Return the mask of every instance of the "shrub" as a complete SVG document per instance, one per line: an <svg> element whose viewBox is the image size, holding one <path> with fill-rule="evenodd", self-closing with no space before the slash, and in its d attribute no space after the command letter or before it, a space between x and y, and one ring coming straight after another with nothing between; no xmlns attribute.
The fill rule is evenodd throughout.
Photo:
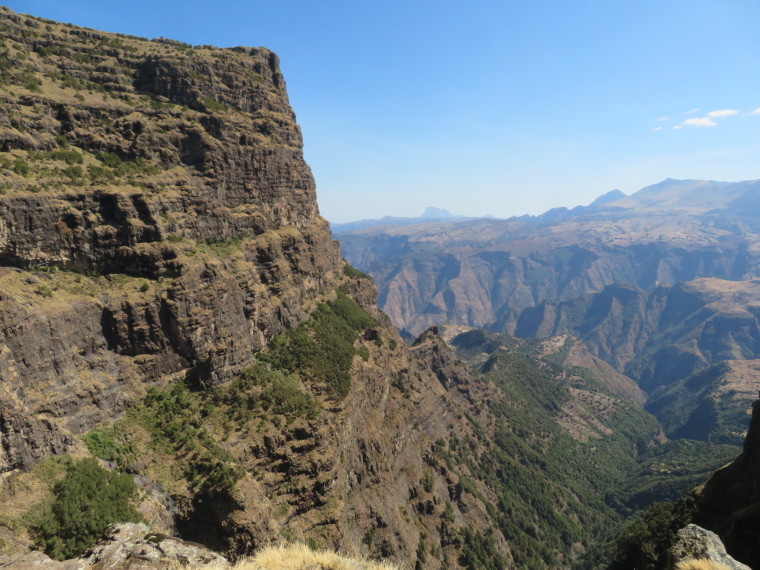
<svg viewBox="0 0 760 570"><path fill-rule="evenodd" d="M346 263L343 268L343 272L347 277L352 278L364 279L373 280L370 276L364 273L350 265L351 264Z"/></svg>
<svg viewBox="0 0 760 570"><path fill-rule="evenodd" d="M44 285L41 285L36 288L35 293L45 298L48 298L53 296L53 292L48 286Z"/></svg>
<svg viewBox="0 0 760 570"><path fill-rule="evenodd" d="M112 170L106 167L101 167L93 165L89 165L88 168L88 173L93 183L102 183L112 181L115 177Z"/></svg>
<svg viewBox="0 0 760 570"><path fill-rule="evenodd" d="M83 162L83 155L75 150L62 148L55 150L48 153L49 157L55 160L60 160L65 162L69 165L80 164Z"/></svg>
<svg viewBox="0 0 760 570"><path fill-rule="evenodd" d="M224 112L228 111L228 106L215 100L211 98L205 98L201 100L209 112L210 111Z"/></svg>
<svg viewBox="0 0 760 570"><path fill-rule="evenodd" d="M102 162L107 166L112 168L116 168L120 166L122 162L121 158L117 155L113 153L107 152L100 152L96 154L96 158Z"/></svg>
<svg viewBox="0 0 760 570"><path fill-rule="evenodd" d="M23 176L27 176L29 172L29 167L25 160L21 158L17 158L14 163L13 168L14 172L19 175Z"/></svg>
<svg viewBox="0 0 760 570"><path fill-rule="evenodd" d="M356 352L353 345L358 332L376 326L378 322L343 293L339 293L337 299L320 305L312 314L309 320L298 327L280 335L273 340L268 350L258 356L260 360L289 373L298 373L308 379L325 385L330 395L337 399L343 399L350 390L350 369Z"/></svg>
<svg viewBox="0 0 760 570"><path fill-rule="evenodd" d="M102 469L95 458L85 458L68 464L66 476L54 486L54 499L43 510L32 527L37 536L37 545L51 556L60 560L79 556L98 540L108 525L117 522L139 522L141 517L128 501L138 492L134 482L129 475L109 471Z"/></svg>
<svg viewBox="0 0 760 570"><path fill-rule="evenodd" d="M72 181L77 181L82 179L84 172L81 166L76 165L74 166L70 166L66 168L63 172L64 175Z"/></svg>

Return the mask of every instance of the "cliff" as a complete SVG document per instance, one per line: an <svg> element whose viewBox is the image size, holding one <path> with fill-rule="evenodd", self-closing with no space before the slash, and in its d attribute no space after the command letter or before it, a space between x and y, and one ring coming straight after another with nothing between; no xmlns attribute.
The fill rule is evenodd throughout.
<svg viewBox="0 0 760 570"><path fill-rule="evenodd" d="M758 515L760 507L760 494L757 483L760 470L760 406L755 404L750 425L741 455L733 462L715 473L702 490L698 510L694 518L694 522L717 533L721 538L731 556L753 568L760 566L760 558L757 547L758 535Z"/></svg>
<svg viewBox="0 0 760 570"><path fill-rule="evenodd" d="M4 382L1 470L28 467L42 455L72 448L72 436L122 411L128 402L144 394L145 382L174 373L189 374L204 383L219 383L252 362L252 352L262 348L273 335L304 320L309 312L304 297L315 298L333 290L343 264L326 222L317 213L314 180L302 156L302 138L289 103L276 55L262 48L192 48L176 43L149 42L20 16L2 8L1 85L0 170L0 319L2 323L0 371Z"/></svg>

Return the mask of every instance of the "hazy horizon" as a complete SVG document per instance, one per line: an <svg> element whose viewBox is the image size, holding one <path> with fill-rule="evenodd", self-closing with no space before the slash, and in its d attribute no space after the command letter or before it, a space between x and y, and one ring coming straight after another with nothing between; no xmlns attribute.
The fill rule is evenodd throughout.
<svg viewBox="0 0 760 570"><path fill-rule="evenodd" d="M760 47L754 24L760 20L760 5L749 0L732 1L718 5L707 0L618 4L587 0L571 4L555 0L524 4L478 0L465 8L449 0L368 4L337 0L328 3L282 2L246 3L234 0L209 5L196 0L153 2L134 0L129 7L89 0L66 4L54 0L9 0L3 4L15 11L107 31L222 46L263 45L279 54L291 101L303 131L306 157L317 181L321 215L336 223L389 216L414 217L431 205L465 216L538 214L555 207L585 205L614 188L629 194L666 178L740 181L759 178L760 81L753 71Z"/></svg>

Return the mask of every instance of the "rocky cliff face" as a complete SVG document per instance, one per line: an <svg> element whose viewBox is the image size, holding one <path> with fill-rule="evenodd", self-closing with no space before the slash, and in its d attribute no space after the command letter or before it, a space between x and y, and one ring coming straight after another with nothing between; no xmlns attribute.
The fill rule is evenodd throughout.
<svg viewBox="0 0 760 570"><path fill-rule="evenodd" d="M712 364L727 360L741 360L757 358L760 347L757 343L760 329L756 315L760 300L759 282L755 280L735 282L717 279L700 279L670 287L661 286L649 293L631 285L620 284L607 287L601 292L558 303L546 301L537 306L505 317L495 327L525 337L541 337L565 333L573 334L584 340L591 351L611 364L618 370L637 380L643 389L650 392L659 386L670 384Z"/></svg>
<svg viewBox="0 0 760 570"><path fill-rule="evenodd" d="M704 487L695 519L696 523L714 531L720 536L731 556L753 568L760 566L760 556L757 549L760 509L760 494L757 483L760 470L760 406L755 404L751 422L742 454L732 463L715 473Z"/></svg>
<svg viewBox="0 0 760 570"><path fill-rule="evenodd" d="M314 180L302 157L301 134L289 105L276 55L262 48L219 49L152 42L42 21L0 9L0 101L4 110L0 122L0 279L3 283L0 305L2 325L0 368L5 392L0 470L27 466L44 454L72 448L74 435L117 413L144 391L144 382L175 373L191 374L206 384L225 380L251 361L253 351L264 346L274 334L303 320L309 311L304 301L332 290L343 262L316 205Z"/></svg>

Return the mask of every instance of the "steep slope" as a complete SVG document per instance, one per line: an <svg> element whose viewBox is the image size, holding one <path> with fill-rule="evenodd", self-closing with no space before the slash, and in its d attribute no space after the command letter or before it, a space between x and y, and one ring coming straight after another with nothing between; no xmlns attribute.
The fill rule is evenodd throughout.
<svg viewBox="0 0 760 570"><path fill-rule="evenodd" d="M757 193L758 182L722 183L668 180L627 197L614 194L611 201L565 213L507 220L480 220L461 223L372 228L339 234L343 253L351 264L372 275L378 285L380 306L398 327L417 334L430 325L447 323L481 327L503 318L507 313L536 305L547 299L557 302L600 290L613 283L629 283L650 292L660 284L672 285L704 276L738 281L760 275L760 226L756 208L750 205Z"/></svg>
<svg viewBox="0 0 760 570"><path fill-rule="evenodd" d="M760 380L760 360L727 360L711 366L688 377L653 393L644 408L657 417L668 437L707 441L737 445L742 445L749 423L752 404L756 398Z"/></svg>
<svg viewBox="0 0 760 570"><path fill-rule="evenodd" d="M741 455L732 463L715 473L703 488L694 522L717 533L721 538L731 556L753 568L760 567L760 554L757 547L759 525L758 518L760 499L757 483L760 466L760 406L755 404L750 425Z"/></svg>
<svg viewBox="0 0 760 570"><path fill-rule="evenodd" d="M568 564L622 519L621 514L605 501L635 470L638 457L659 440L660 429L655 419L636 405L616 395L588 369L562 366L563 351L572 349L567 339L533 340L516 338L480 330L473 330L455 336L449 341L459 355L477 368L494 387L493 394L486 400L490 420L482 425L495 444L489 458L481 458L475 465L500 496L500 526L508 537L517 536L528 551L540 553L546 561L551 548L558 549L565 560L557 566Z"/></svg>

